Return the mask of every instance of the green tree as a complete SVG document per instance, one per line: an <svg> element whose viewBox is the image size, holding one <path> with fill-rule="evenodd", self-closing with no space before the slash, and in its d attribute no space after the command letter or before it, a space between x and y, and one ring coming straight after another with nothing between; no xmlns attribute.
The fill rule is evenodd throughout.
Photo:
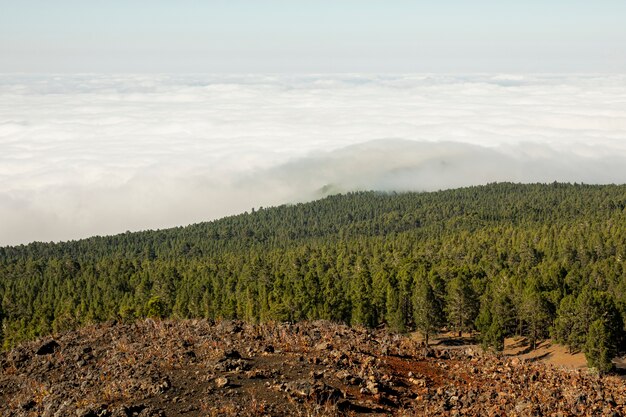
<svg viewBox="0 0 626 417"><path fill-rule="evenodd" d="M400 305L400 300L397 289L390 285L388 285L386 293L386 316L385 318L387 323L392 330L401 333L406 331L405 320L404 315L402 309Z"/></svg>
<svg viewBox="0 0 626 417"><path fill-rule="evenodd" d="M430 336L436 333L444 323L444 316L440 303L437 299L433 290L428 280L422 279L417 282L414 290L413 305L414 311L413 318L416 329L423 335L426 346L429 342Z"/></svg>
<svg viewBox="0 0 626 417"><path fill-rule="evenodd" d="M611 334L611 331L606 324L604 320L598 319L593 322L589 328L584 348L585 357L590 368L595 368L601 373L605 373L611 371L614 366L611 360L617 355L617 346L614 339Z"/></svg>
<svg viewBox="0 0 626 417"><path fill-rule="evenodd" d="M147 302L146 307L146 316L154 318L163 318L167 317L168 308L166 303L158 296L154 296Z"/></svg>
<svg viewBox="0 0 626 417"><path fill-rule="evenodd" d="M623 320L612 296L605 292L585 288L575 299L573 295L564 297L561 301L553 327L553 334L558 341L567 345L572 349L579 349L589 353L588 361L590 357L595 358L602 363L602 355L605 349L608 354L615 354L617 347L623 338ZM591 336L590 327L596 322L594 338L590 341ZM598 327L597 321L601 322L602 328Z"/></svg>
<svg viewBox="0 0 626 417"><path fill-rule="evenodd" d="M1 304L0 305L0 350L3 345L4 347L4 316Z"/></svg>
<svg viewBox="0 0 626 417"><path fill-rule="evenodd" d="M500 319L496 318L491 323L482 336L482 343L483 347L490 347L499 352L504 351L505 333L504 327Z"/></svg>
<svg viewBox="0 0 626 417"><path fill-rule="evenodd" d="M528 327L527 331L532 349L535 349L538 341L547 335L551 318L548 303L544 295L535 288L529 286L524 292L521 309L522 314Z"/></svg>
<svg viewBox="0 0 626 417"><path fill-rule="evenodd" d="M372 281L371 276L366 264L361 261L356 265L356 273L353 279L352 292L351 296L352 302L352 312L351 323L371 327L375 324L371 298L372 286Z"/></svg>
<svg viewBox="0 0 626 417"><path fill-rule="evenodd" d="M571 354L572 350L580 347L576 340L579 336L575 333L578 326L578 309L576 297L570 294L566 296L561 300L554 323L551 329L552 337L559 343L567 346Z"/></svg>
<svg viewBox="0 0 626 417"><path fill-rule="evenodd" d="M515 333L542 338L549 325L555 338L574 349L585 349L590 324L602 319L609 339L619 344L623 338L620 312L626 312L626 279L622 260L626 259L626 230L617 226L626 224L626 185L536 184L525 185L505 183L428 193L385 193L363 192L336 195L310 203L281 206L178 228L106 236L52 244L42 243L0 248L0 297L2 301L4 345L8 347L43 334L119 317L130 320L149 314L170 317L242 318L253 321L278 319L291 321L320 318L372 326L385 322L401 332L416 321L416 283L427 279L452 329L463 332L478 327L483 341L497 348L503 336ZM154 296L161 301L146 308Z"/></svg>
<svg viewBox="0 0 626 417"><path fill-rule="evenodd" d="M447 285L447 296L446 303L448 320L460 338L463 331L471 331L474 325L474 321L478 312L478 305L477 298L470 284L469 276L465 275L460 275L453 278Z"/></svg>

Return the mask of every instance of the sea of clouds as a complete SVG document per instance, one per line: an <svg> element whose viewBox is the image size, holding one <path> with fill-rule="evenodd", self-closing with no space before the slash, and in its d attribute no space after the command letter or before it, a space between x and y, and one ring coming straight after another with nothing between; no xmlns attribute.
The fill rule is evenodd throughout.
<svg viewBox="0 0 626 417"><path fill-rule="evenodd" d="M63 240L142 229L168 227L213 219L258 207L312 200L331 192L358 190L435 190L497 181L615 183L626 183L626 76L622 75L339 75L335 76L235 75L0 75L0 245Z"/></svg>

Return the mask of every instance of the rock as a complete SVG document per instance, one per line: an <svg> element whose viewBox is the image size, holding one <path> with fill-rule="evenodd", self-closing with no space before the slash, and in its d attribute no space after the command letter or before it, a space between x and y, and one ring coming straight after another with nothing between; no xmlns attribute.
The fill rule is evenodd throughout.
<svg viewBox="0 0 626 417"><path fill-rule="evenodd" d="M109 417L113 414L103 405L99 405L101 406L97 406L86 408L80 408L76 410L76 417Z"/></svg>
<svg viewBox="0 0 626 417"><path fill-rule="evenodd" d="M254 370L246 371L245 376L249 379L268 379L274 376L275 372L272 372L267 370L253 369Z"/></svg>
<svg viewBox="0 0 626 417"><path fill-rule="evenodd" d="M427 386L427 382L426 379L422 378L409 378L408 382L409 381L412 385L419 387L425 387Z"/></svg>
<svg viewBox="0 0 626 417"><path fill-rule="evenodd" d="M358 376L356 376L352 374L348 371L347 370L338 371L335 375L336 378L349 385L357 385L361 384L363 380Z"/></svg>
<svg viewBox="0 0 626 417"><path fill-rule="evenodd" d="M436 350L435 353L435 357L439 359L445 360L450 359L450 354L447 350L443 349L444 350Z"/></svg>
<svg viewBox="0 0 626 417"><path fill-rule="evenodd" d="M242 332L243 330L242 324L238 322L233 320L225 320L227 321L222 321L219 326L221 330L225 333L230 334L237 334Z"/></svg>
<svg viewBox="0 0 626 417"><path fill-rule="evenodd" d="M24 350L19 348L17 348L11 352L8 357L9 360L18 368L28 360L30 356L31 355Z"/></svg>
<svg viewBox="0 0 626 417"><path fill-rule="evenodd" d="M113 411L111 417L135 417L141 415L144 410L147 409L147 406L143 404L138 404L136 405L124 405L120 407Z"/></svg>
<svg viewBox="0 0 626 417"><path fill-rule="evenodd" d="M32 409L36 406L36 402L32 399L31 399L27 401L26 401L19 405L22 410L28 411Z"/></svg>
<svg viewBox="0 0 626 417"><path fill-rule="evenodd" d="M301 380L294 381L290 381L284 385L284 390L293 397L301 399L311 399L321 404L331 401L334 402L343 396L340 390L334 387L328 385L321 381Z"/></svg>
<svg viewBox="0 0 626 417"><path fill-rule="evenodd" d="M50 340L39 347L38 349L35 353L38 355L46 355L54 353L60 346L55 340Z"/></svg>
<svg viewBox="0 0 626 417"><path fill-rule="evenodd" d="M214 382L216 387L218 388L222 388L227 387L230 383L228 379L229 378L223 377L217 377Z"/></svg>
<svg viewBox="0 0 626 417"><path fill-rule="evenodd" d="M316 365L319 365L321 363L321 359L319 357L315 356L316 357L309 358L309 363Z"/></svg>
<svg viewBox="0 0 626 417"><path fill-rule="evenodd" d="M310 397L313 393L313 383L309 381L303 380L296 381L291 381L285 384L285 391L295 396L306 398Z"/></svg>
<svg viewBox="0 0 626 417"><path fill-rule="evenodd" d="M528 410L532 409L532 404L528 402L524 401L518 401L515 406L515 411L520 414L529 414Z"/></svg>
<svg viewBox="0 0 626 417"><path fill-rule="evenodd" d="M317 371L313 370L315 371L311 371L309 375L314 379L320 379L324 376L324 372L322 371Z"/></svg>
<svg viewBox="0 0 626 417"><path fill-rule="evenodd" d="M315 347L315 350L319 351L328 350L332 350L333 348L332 344L328 342L320 342L322 343L318 343Z"/></svg>
<svg viewBox="0 0 626 417"><path fill-rule="evenodd" d="M29 343L0 354L0 415L56 417L153 417L167 415L198 415L213 411L220 415L291 415L300 410L315 410L317 414L384 415L513 416L626 415L626 383L612 376L591 375L586 371L565 371L546 366L539 361L527 361L476 350L471 356L463 347L432 346L429 351L401 335L388 335L383 328L372 331L327 323L271 324L242 324L241 332L225 333L220 327L204 322L140 321L122 328L94 327L58 336L52 355L35 356L35 351L51 338L36 344ZM393 356L379 356L388 346ZM104 406L93 406L92 401L108 401ZM147 405L131 406L135 401L144 401ZM36 387L27 381L39 381ZM347 386L345 394L339 389Z"/></svg>
<svg viewBox="0 0 626 417"><path fill-rule="evenodd" d="M157 376L153 376L144 380L138 384L138 389L144 392L154 395L161 394L165 392L171 388L171 383L169 377L158 378Z"/></svg>
<svg viewBox="0 0 626 417"><path fill-rule="evenodd" d="M249 370L251 367L250 363L242 359L223 359L218 362L215 367L216 370L226 372L235 371L240 372Z"/></svg>
<svg viewBox="0 0 626 417"><path fill-rule="evenodd" d="M240 353L236 350L230 349L232 350L226 350L224 353L223 357L226 359L241 359L242 357Z"/></svg>
<svg viewBox="0 0 626 417"><path fill-rule="evenodd" d="M378 394L380 390L380 384L377 382L372 380L368 380L366 384L366 388L369 393L374 394Z"/></svg>

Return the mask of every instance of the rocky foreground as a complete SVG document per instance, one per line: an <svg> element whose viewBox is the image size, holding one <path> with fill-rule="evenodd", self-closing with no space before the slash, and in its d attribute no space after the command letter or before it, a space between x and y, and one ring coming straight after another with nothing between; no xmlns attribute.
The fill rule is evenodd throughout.
<svg viewBox="0 0 626 417"><path fill-rule="evenodd" d="M161 321L146 320L132 324L104 324L25 344L0 355L0 416L90 417L103 416L271 416L395 415L548 416L588 415L617 416L626 415L626 383L616 377L597 377L587 371L568 371L516 358L500 358L469 347L457 349L425 349L411 339L381 330L356 329L325 322L269 325L252 325L239 322Z"/></svg>

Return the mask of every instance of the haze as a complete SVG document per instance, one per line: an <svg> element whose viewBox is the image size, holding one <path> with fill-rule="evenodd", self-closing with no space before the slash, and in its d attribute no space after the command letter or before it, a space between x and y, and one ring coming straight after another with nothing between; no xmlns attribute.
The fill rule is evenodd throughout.
<svg viewBox="0 0 626 417"><path fill-rule="evenodd" d="M626 2L619 0L526 0L427 1L415 0L309 0L176 0L110 0L104 1L82 0L0 0L0 72L50 73L55 72L127 72L176 73L203 72L245 73L428 72L466 73L471 72L626 72Z"/></svg>
<svg viewBox="0 0 626 417"><path fill-rule="evenodd" d="M63 240L135 230L183 225L246 211L254 207L306 201L331 193L355 190L423 191L498 181L616 183L626 182L626 3L619 1L479 2L279 1L115 1L99 2L63 0L56 2L0 1L0 245Z"/></svg>

